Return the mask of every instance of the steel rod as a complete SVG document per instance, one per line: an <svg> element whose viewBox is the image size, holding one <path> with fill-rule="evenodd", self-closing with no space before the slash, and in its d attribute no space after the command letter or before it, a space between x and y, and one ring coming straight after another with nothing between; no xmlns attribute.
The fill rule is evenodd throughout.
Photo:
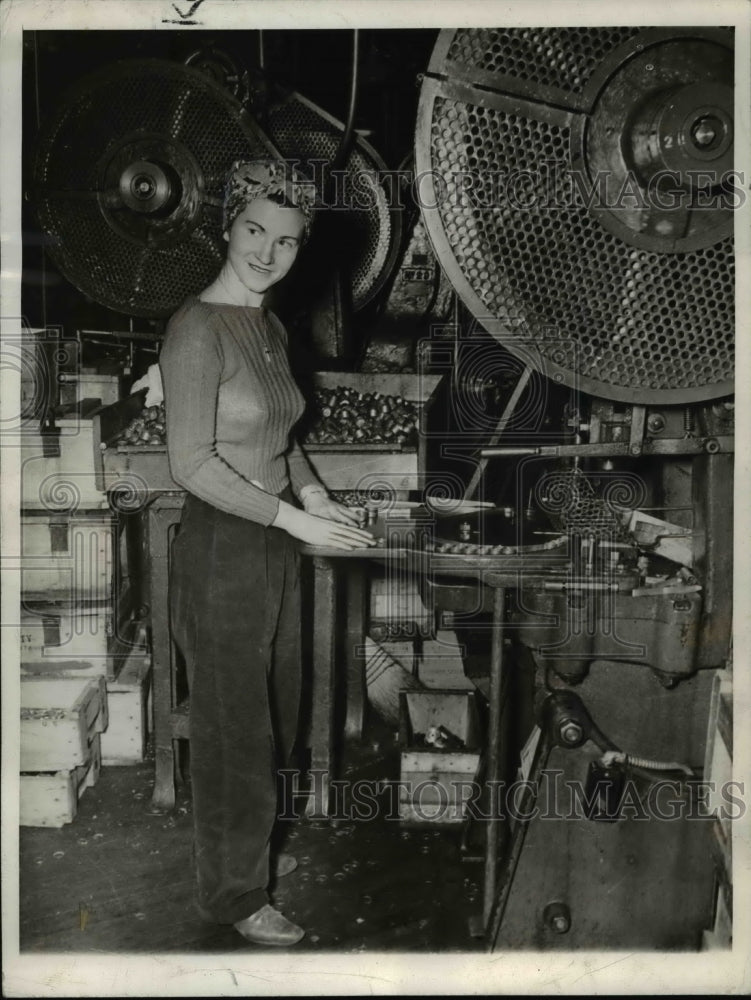
<svg viewBox="0 0 751 1000"><path fill-rule="evenodd" d="M503 639L505 608L505 587L495 587L494 593L490 688L489 696L490 706L488 749L487 785L490 797L486 837L483 907L483 925L487 927L495 895L501 820L493 797L499 786L500 774L500 734L503 709L501 699L503 672Z"/></svg>
<svg viewBox="0 0 751 1000"><path fill-rule="evenodd" d="M498 444L510 421L522 395L532 375L532 368L526 365L521 373L512 393L497 424L489 443L490 447ZM477 490L487 465L488 456L484 448L480 453L480 459L464 494L464 499L469 500ZM522 454L530 453L523 450ZM503 454L509 454L506 450Z"/></svg>
<svg viewBox="0 0 751 1000"><path fill-rule="evenodd" d="M529 825L530 807L536 800L542 769L546 762L550 751L550 741L543 730L535 750L527 781L523 789L521 805L518 811L519 817L516 823L504 868L504 873L498 893L493 902L486 926L486 936L487 950L492 953L495 949L519 860Z"/></svg>
<svg viewBox="0 0 751 1000"><path fill-rule="evenodd" d="M485 446L478 452L482 459L528 454L550 457L599 457L622 456L638 457L652 455L687 455L722 452L733 452L735 445L733 435L718 435L699 438L683 439L652 439L645 441L637 453L627 441L589 444L547 445L526 449L498 446Z"/></svg>

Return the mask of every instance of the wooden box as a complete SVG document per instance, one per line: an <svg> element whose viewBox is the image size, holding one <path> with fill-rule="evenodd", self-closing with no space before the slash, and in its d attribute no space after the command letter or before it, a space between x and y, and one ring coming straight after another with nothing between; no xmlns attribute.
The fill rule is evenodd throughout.
<svg viewBox="0 0 751 1000"><path fill-rule="evenodd" d="M150 657L135 653L126 659L117 678L107 682L109 725L102 735L102 758L105 765L127 765L141 762L144 758L147 740L151 727L150 719L151 699L151 668Z"/></svg>
<svg viewBox="0 0 751 1000"><path fill-rule="evenodd" d="M387 484L396 491L420 490L424 488L425 460L425 435L420 432L417 447L410 448L378 444L326 445L309 444L303 446L311 465L326 487L333 490L370 489ZM351 387L362 393L379 392L385 395L399 395L408 400L420 404L422 432L425 428L428 413L436 394L442 376L404 373L357 373L317 372L312 374L314 388Z"/></svg>
<svg viewBox="0 0 751 1000"><path fill-rule="evenodd" d="M148 492L185 492L170 476L166 445L129 445L118 443L117 439L133 418L137 417L144 407L147 390L142 389L111 405L100 410L94 418L93 459L96 469L96 480L102 490L116 489L119 484L144 495Z"/></svg>
<svg viewBox="0 0 751 1000"><path fill-rule="evenodd" d="M52 514L47 511L24 511L21 518L22 590L25 600L53 600L58 598L72 603L109 600L119 591L119 537L122 525L111 511L98 509L70 514Z"/></svg>
<svg viewBox="0 0 751 1000"><path fill-rule="evenodd" d="M305 452L313 468L327 487L333 490L368 489L387 484L399 493L424 488L425 456L425 435L420 433L417 447L408 448L397 445L304 445ZM182 491L170 476L166 448L162 445L139 446L118 444L116 439L133 417L137 416L143 408L146 390L142 390L117 403L99 410L94 419L93 459L97 469L97 482L102 490L111 488L119 482L142 482L152 491ZM316 372L311 376L314 388L352 387L363 393L378 391L385 395L399 395L421 405L421 429L425 429L428 412L436 395L442 375Z"/></svg>
<svg viewBox="0 0 751 1000"><path fill-rule="evenodd" d="M61 601L43 602L24 601L21 610L20 641L20 658L22 674L28 676L40 676L52 673L77 677L94 676L114 677L124 659L135 647L134 626L128 619L128 608L114 608L112 601L75 603Z"/></svg>
<svg viewBox="0 0 751 1000"><path fill-rule="evenodd" d="M120 400L123 379L121 375L101 373L93 369L84 369L73 374L64 374L59 377L61 384L60 396L62 404L69 404L81 401L85 399L98 399L104 407L110 405Z"/></svg>
<svg viewBox="0 0 751 1000"><path fill-rule="evenodd" d="M401 761L399 799L399 814L401 822L441 824L463 822L467 801L477 794L475 785L480 759L480 723L474 691L461 690L432 690L428 691L404 691L400 693L400 729ZM424 737L430 728L440 726L465 743L461 749L434 748L425 744Z"/></svg>
<svg viewBox="0 0 751 1000"><path fill-rule="evenodd" d="M95 735L106 729L108 720L106 688L104 678L63 678L37 679L21 678L20 772L46 772L69 771L88 763L91 744Z"/></svg>
<svg viewBox="0 0 751 1000"><path fill-rule="evenodd" d="M82 508L107 508L106 496L96 474L97 465L94 416L100 407L99 400L84 400L67 408L55 417L55 429L42 432L26 427L21 437L21 506L27 510L42 510L59 513L69 513Z"/></svg>
<svg viewBox="0 0 751 1000"><path fill-rule="evenodd" d="M20 825L25 826L58 828L74 819L77 813L78 802L85 790L95 784L98 779L102 762L101 755L100 736L97 732L91 742L88 761L74 769L47 773L29 773L20 775Z"/></svg>

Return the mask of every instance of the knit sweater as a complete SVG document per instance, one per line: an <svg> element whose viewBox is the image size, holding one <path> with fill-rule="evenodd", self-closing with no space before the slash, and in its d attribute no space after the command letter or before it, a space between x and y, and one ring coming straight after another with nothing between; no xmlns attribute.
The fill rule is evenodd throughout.
<svg viewBox="0 0 751 1000"><path fill-rule="evenodd" d="M172 478L185 489L219 509L268 526L275 520L279 505L278 495L290 483L296 494L308 484L320 485L298 443L290 443L290 432L304 411L304 400L289 370L286 330L276 316L264 308L208 303L190 297L169 320L159 360L165 399L168 457Z"/></svg>

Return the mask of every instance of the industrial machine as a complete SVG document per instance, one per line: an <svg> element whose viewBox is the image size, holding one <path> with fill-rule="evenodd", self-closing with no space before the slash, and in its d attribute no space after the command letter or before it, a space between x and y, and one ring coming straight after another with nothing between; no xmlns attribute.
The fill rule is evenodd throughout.
<svg viewBox="0 0 751 1000"><path fill-rule="evenodd" d="M134 317L164 317L212 276L220 259L221 182L232 160L272 152L294 159L311 172L324 204L340 169L347 208L319 237L331 248L346 234L347 259L334 255L327 295L310 302L318 348L340 368L363 358L348 317L382 299L388 335L361 367L375 373L420 361L428 375L448 374L442 410L432 380L431 411L443 416L421 426L420 466L402 488L464 507L407 527L419 541L424 599L466 637L488 626L488 612L515 649L507 685L491 688L491 744L504 745L488 772L491 782L513 777L519 760L539 814L498 820L486 854L485 934L490 947L695 948L712 920L713 879L707 823L640 823L622 814L625 791L633 786L643 798L666 769L686 812L694 801L686 775L702 773L713 671L729 665L731 627L734 325L733 212L739 192L733 168L733 36L727 28L464 28L440 32L420 87L411 178L420 217L405 227L383 184L384 163L371 145L298 92L269 92L215 48L194 53L185 65L159 60L126 60L80 82L41 136L34 177L35 205L55 263L75 286L98 302ZM163 445L149 447L104 449L118 476L132 471L168 489ZM581 819L563 816L541 780L556 768L600 805ZM492 513L469 509L474 499L494 504ZM118 435L125 422L107 417ZM678 872L691 865L690 885Z"/></svg>
<svg viewBox="0 0 751 1000"><path fill-rule="evenodd" d="M422 88L416 139L417 174L426 178L424 217L438 258L473 317L521 361L517 386L538 375L572 389L563 437L554 443L514 425L514 406L509 405L494 433L495 445L480 448L481 463L504 457L517 465L516 491L506 498L517 512L538 508L584 545L583 571L625 569L629 539L662 557L669 536L686 546L672 558L693 572L679 585L643 595L650 605L627 615L645 621L668 621L659 603L681 592L696 622L696 642L685 643L677 658L651 640L652 667L666 680L724 662L729 642L729 573L732 539L728 502L732 480L733 417L732 36L729 31L605 29L442 32ZM559 653L558 669L570 675L584 670L587 658L615 653L593 641ZM565 615L560 596L526 608L528 615ZM550 639L550 629L533 627L526 637L535 649ZM665 566L643 567L643 577L665 578ZM467 490L473 493L481 480L474 475ZM680 633L687 618L673 622Z"/></svg>
<svg viewBox="0 0 751 1000"><path fill-rule="evenodd" d="M530 544L524 528L542 513L569 541L569 567L563 580L520 580L509 597L513 637L534 659L537 751L522 775L538 782L546 762L601 794L627 779L628 769L610 769L582 748L627 749L655 771L702 768L708 692L706 668L724 666L728 661L731 619L734 310L732 210L738 177L733 174L732 31L719 29L464 29L441 32L422 85L416 135L416 168L423 185L423 214L437 257L471 316L520 362L516 384L487 443L456 435L450 453L479 457L466 493L472 496L495 461L514 468L502 498L516 516L516 546ZM614 829L566 823L547 800L551 821L532 823L532 845L522 852L529 819L518 820L505 849L505 866L485 908L491 945L575 947L629 942L646 947L689 940L697 911L690 893L676 896L665 876L665 825L621 822ZM545 393L528 391L538 376L570 389L555 441L518 409L545 410ZM485 558L484 525L464 521L464 535L439 542L438 550ZM618 893L618 877L595 875L605 856L643 867L647 881L624 877L628 898ZM687 824L671 850L695 858L700 832ZM441 587L446 608L473 606L462 587ZM669 902L641 907L638 895L647 888Z"/></svg>

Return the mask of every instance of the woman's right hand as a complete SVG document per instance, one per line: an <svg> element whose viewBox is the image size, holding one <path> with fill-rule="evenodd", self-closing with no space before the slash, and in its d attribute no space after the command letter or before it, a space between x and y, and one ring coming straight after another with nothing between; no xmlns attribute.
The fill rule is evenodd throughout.
<svg viewBox="0 0 751 1000"><path fill-rule="evenodd" d="M294 537L312 546L348 550L373 547L376 543L374 536L365 530L340 522L333 521L305 512L281 500L279 510L272 526L286 531Z"/></svg>

